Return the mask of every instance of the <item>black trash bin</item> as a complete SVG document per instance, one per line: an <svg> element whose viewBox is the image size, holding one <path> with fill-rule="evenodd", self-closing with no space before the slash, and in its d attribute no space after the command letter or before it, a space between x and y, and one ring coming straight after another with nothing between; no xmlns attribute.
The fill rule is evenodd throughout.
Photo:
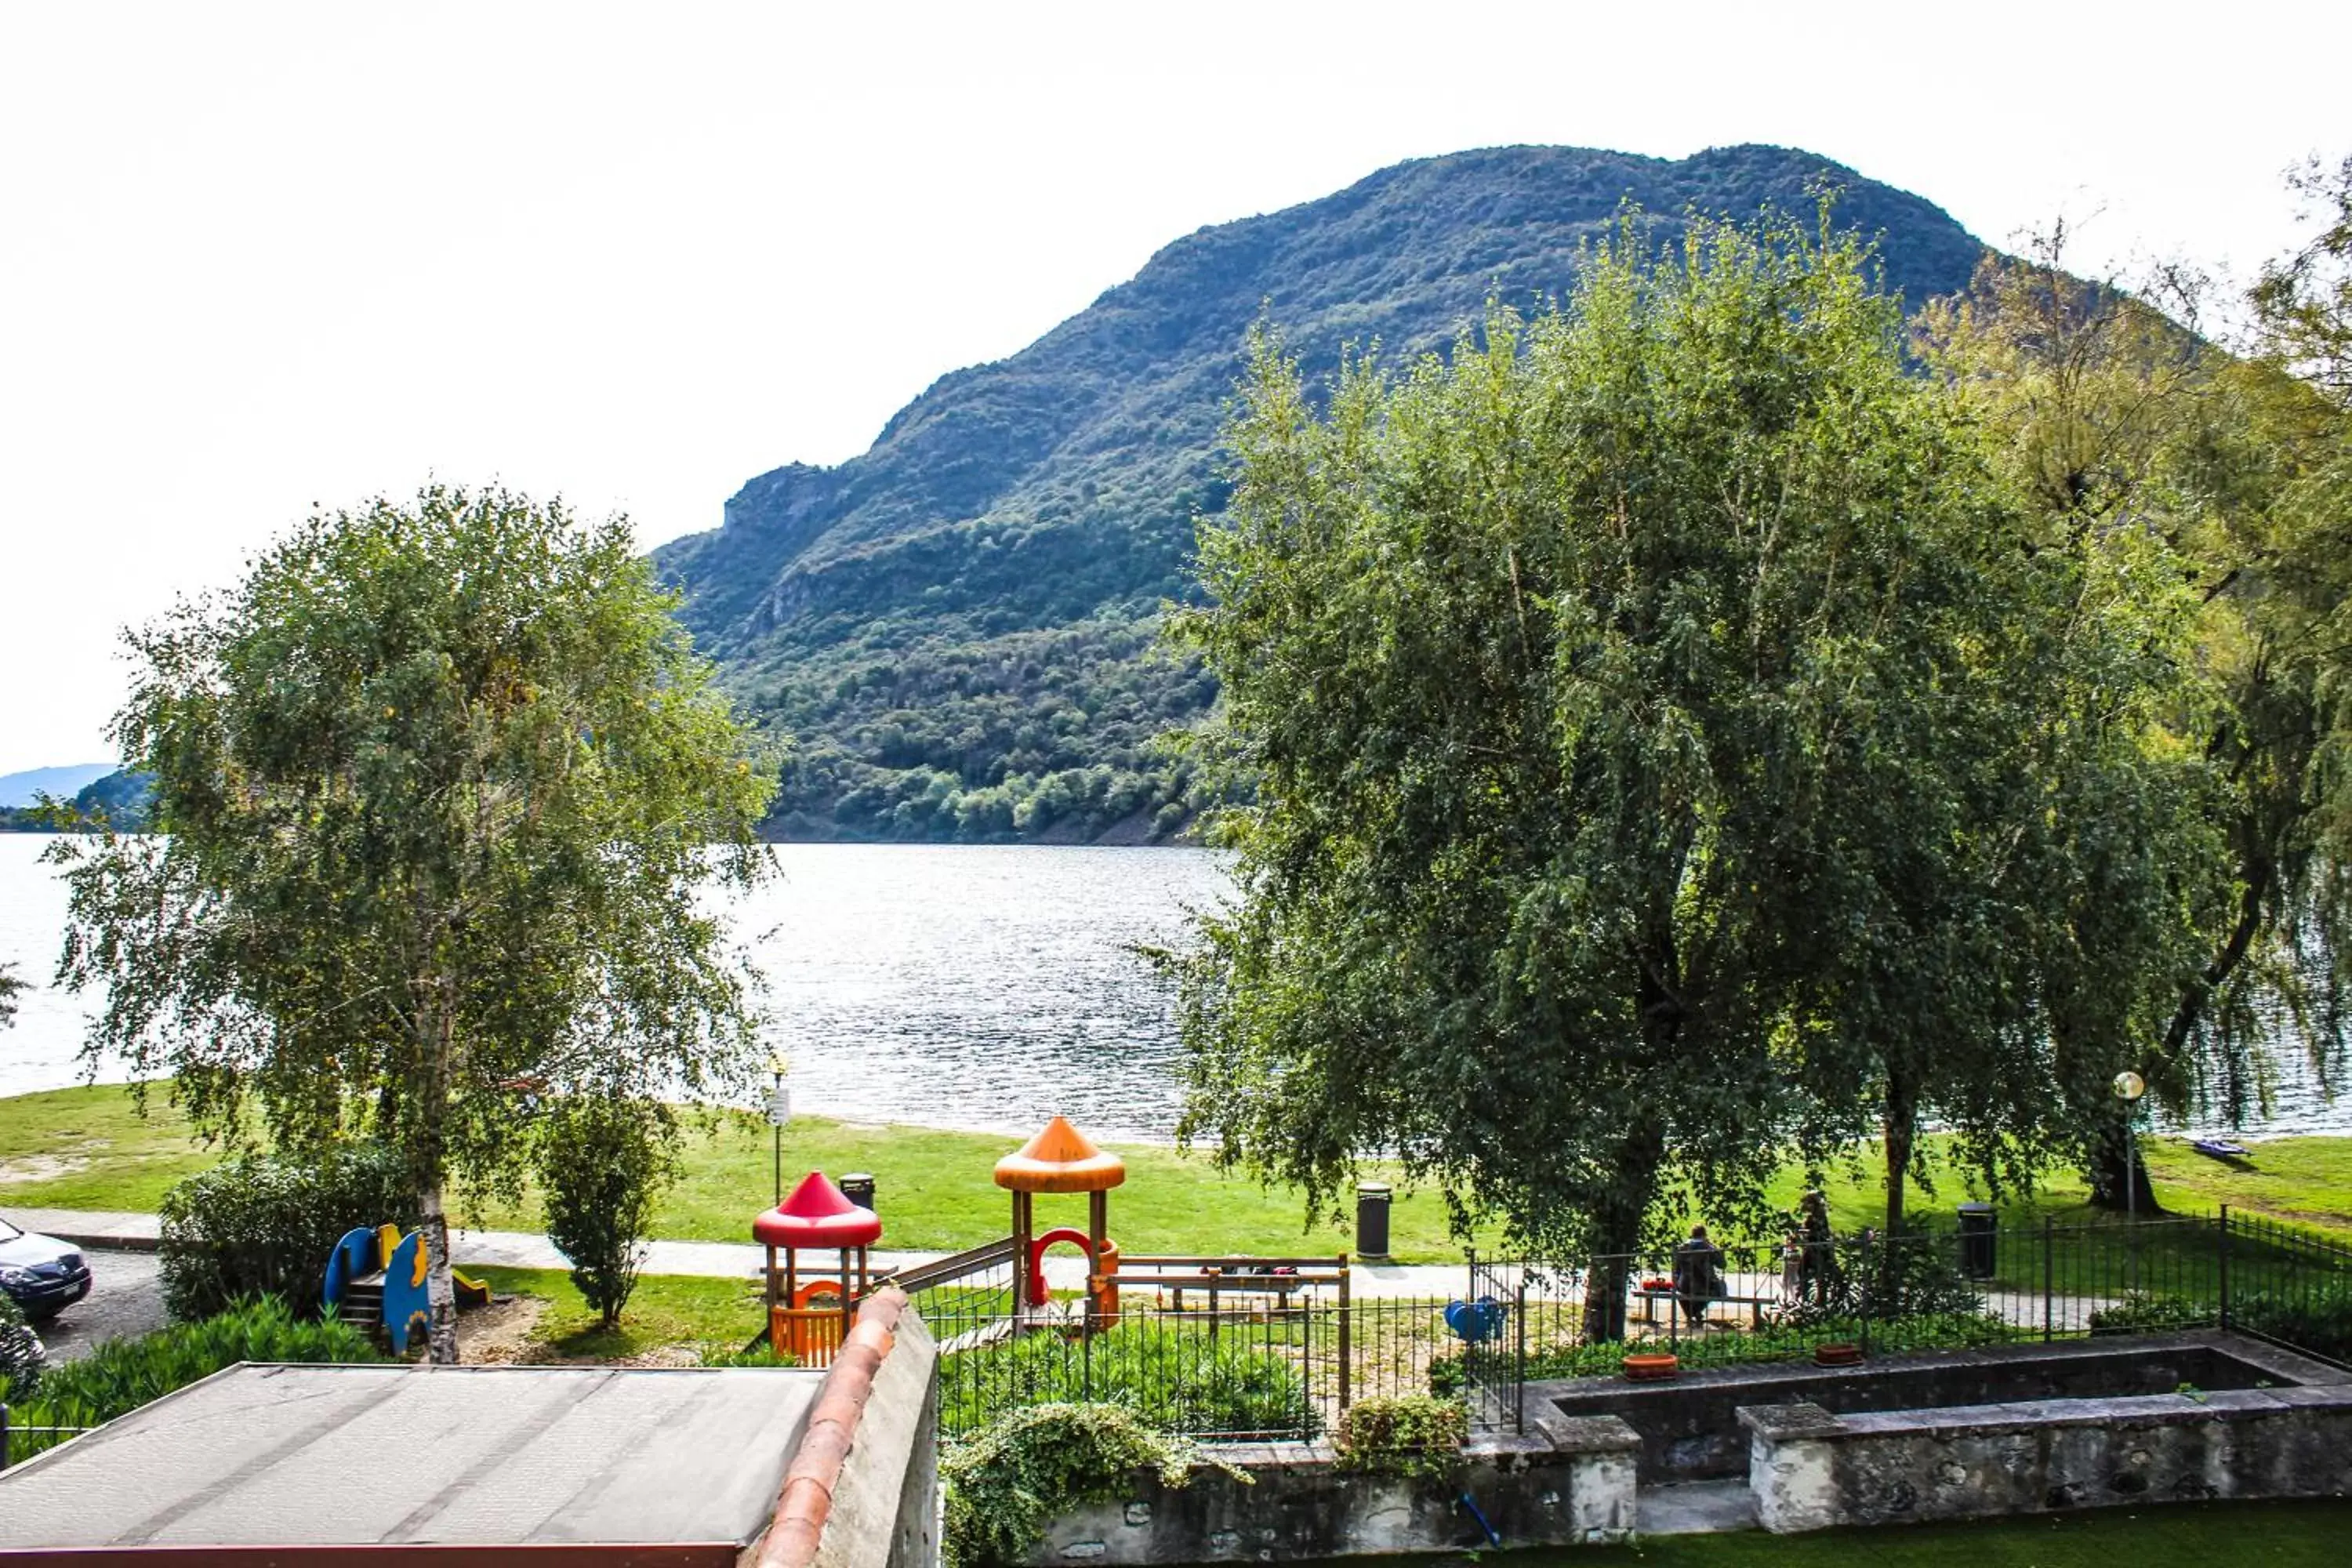
<svg viewBox="0 0 2352 1568"><path fill-rule="evenodd" d="M1390 1239L1390 1215L1392 1190L1389 1184L1367 1183L1359 1185L1356 1228L1356 1253L1359 1258L1382 1259L1389 1256Z"/></svg>
<svg viewBox="0 0 2352 1568"><path fill-rule="evenodd" d="M871 1210L876 1209L876 1181L872 1173L852 1173L844 1175L839 1184L841 1191L853 1203Z"/></svg>
<svg viewBox="0 0 2352 1568"><path fill-rule="evenodd" d="M1960 1268L1967 1277L1980 1279L1992 1278L1997 1269L1997 1215L1992 1204L1974 1202L1958 1205Z"/></svg>

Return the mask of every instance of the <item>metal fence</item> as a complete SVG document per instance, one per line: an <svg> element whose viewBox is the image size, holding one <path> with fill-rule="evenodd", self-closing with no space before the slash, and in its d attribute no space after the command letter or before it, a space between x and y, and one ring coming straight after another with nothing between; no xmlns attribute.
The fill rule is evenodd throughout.
<svg viewBox="0 0 2352 1568"><path fill-rule="evenodd" d="M1702 1291L1679 1290L1671 1251L1553 1263L1469 1256L1460 1296L1439 1299L1354 1294L1344 1259L1170 1258L1122 1261L1116 1314L1076 1292L1044 1310L1015 1313L1010 1250L984 1248L903 1281L940 1344L940 1413L945 1436L965 1436L1009 1409L1052 1400L1125 1403L1162 1428L1205 1437L1287 1439L1326 1435L1359 1398L1433 1393L1464 1398L1478 1428L1517 1430L1528 1417L1528 1384L1548 1379L1615 1373L1629 1352L1673 1351L1685 1367L1813 1358L1822 1343L1851 1343L1860 1355L1941 1351L2109 1333L2226 1325L2331 1361L2352 1359L2352 1246L2305 1230L2224 1210L2211 1215L1878 1237L1864 1235L1791 1253L1785 1241L1724 1243L1717 1280Z"/></svg>

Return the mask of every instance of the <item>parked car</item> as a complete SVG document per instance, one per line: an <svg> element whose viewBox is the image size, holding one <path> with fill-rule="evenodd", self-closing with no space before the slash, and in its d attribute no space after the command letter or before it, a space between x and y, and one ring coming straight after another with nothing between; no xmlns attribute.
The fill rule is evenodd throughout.
<svg viewBox="0 0 2352 1568"><path fill-rule="evenodd" d="M80 1251L72 1245L44 1235L27 1232L0 1218L0 1289L14 1300L27 1319L37 1322L47 1320L89 1294L92 1282L91 1271Z"/></svg>

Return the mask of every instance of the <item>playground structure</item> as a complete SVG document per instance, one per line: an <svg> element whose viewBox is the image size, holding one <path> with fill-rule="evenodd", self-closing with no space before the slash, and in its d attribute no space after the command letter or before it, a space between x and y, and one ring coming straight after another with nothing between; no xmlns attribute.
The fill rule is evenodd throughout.
<svg viewBox="0 0 2352 1568"><path fill-rule="evenodd" d="M422 1229L402 1235L397 1226L388 1224L376 1227L355 1227L339 1240L326 1268L321 1294L322 1303L352 1324L382 1330L394 1354L404 1354L420 1319L429 1323L430 1307L426 1290L428 1264ZM488 1285L452 1268L457 1305L461 1310L488 1304L492 1297Z"/></svg>
<svg viewBox="0 0 2352 1568"><path fill-rule="evenodd" d="M867 1249L881 1237L881 1221L873 1211L856 1204L820 1172L811 1172L778 1206L761 1214L753 1221L753 1237L767 1248L764 1274L769 1346L807 1366L829 1365L850 1329L856 1305L868 1291ZM832 1277L814 1276L803 1280L798 1254L810 1250L831 1250L838 1253L838 1272Z"/></svg>
<svg viewBox="0 0 2352 1568"><path fill-rule="evenodd" d="M1108 1193L1126 1180L1122 1160L1100 1149L1059 1114L1020 1149L997 1162L992 1180L1012 1194L1012 1244L1014 1261L1015 1320L1044 1321L1055 1308L1045 1284L1044 1257L1052 1246L1067 1242L1083 1247L1090 1263L1086 1298L1088 1331L1109 1328L1118 1321L1119 1251L1108 1236ZM1086 1232L1062 1226L1039 1235L1034 1231L1034 1198L1038 1194L1087 1194L1089 1215Z"/></svg>

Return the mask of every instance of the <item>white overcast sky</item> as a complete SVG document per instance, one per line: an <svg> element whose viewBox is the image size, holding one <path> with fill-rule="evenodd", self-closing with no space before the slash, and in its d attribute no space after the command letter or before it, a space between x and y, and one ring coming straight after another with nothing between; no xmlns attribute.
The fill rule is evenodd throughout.
<svg viewBox="0 0 2352 1568"><path fill-rule="evenodd" d="M310 506L484 477L632 517L645 544L715 525L742 479L790 459L833 463L864 449L889 415L946 369L1013 353L1190 229L1321 196L1398 160L1504 142L1577 143L1671 156L1739 141L1801 145L1927 196L1996 243L2063 215L2083 225L2075 260L2086 268L2163 255L2247 270L2300 233L2280 175L2294 160L2352 152L2352 4L1854 5L125 5L0 3L0 771L107 758L102 729L125 684L116 629L236 576L246 555Z"/></svg>

